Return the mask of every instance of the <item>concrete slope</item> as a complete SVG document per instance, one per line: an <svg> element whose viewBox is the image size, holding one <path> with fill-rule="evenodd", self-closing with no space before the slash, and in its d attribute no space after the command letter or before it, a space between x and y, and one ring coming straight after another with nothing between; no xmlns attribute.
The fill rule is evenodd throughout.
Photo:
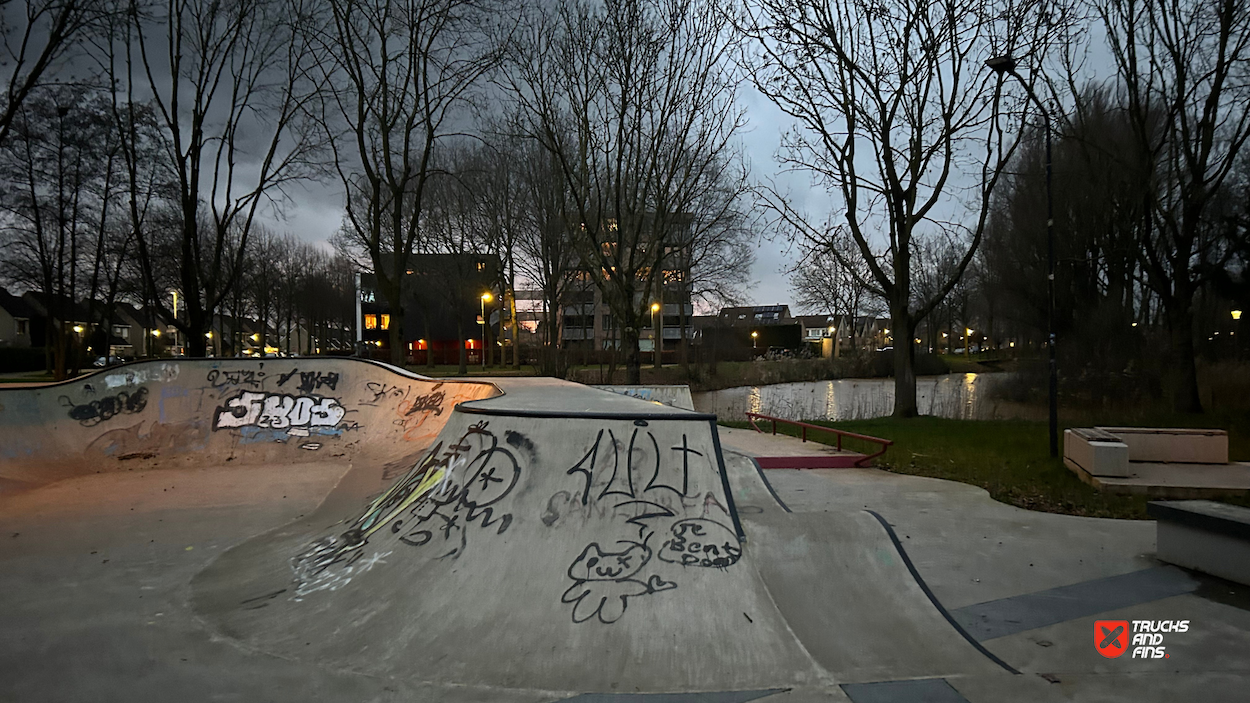
<svg viewBox="0 0 1250 703"><path fill-rule="evenodd" d="M383 364L347 358L251 360L215 359L143 361L112 368L62 383L34 388L0 389L0 481L11 487L31 487L83 474L159 468L283 462L351 461L358 455L367 455L371 462L411 464L407 457L419 455L437 435L455 403L497 395L498 387L484 382L446 382L424 378Z"/></svg>
<svg viewBox="0 0 1250 703"><path fill-rule="evenodd" d="M340 524L326 511L228 551L193 581L193 606L202 619L248 647L333 668L423 681L552 690L643 692L756 690L827 682L775 607L754 564L753 543L740 544L731 494L726 493L713 419L551 380L505 382L506 395L456 408L428 455L383 494Z"/></svg>
<svg viewBox="0 0 1250 703"><path fill-rule="evenodd" d="M856 506L788 514L769 507L785 505L767 481L767 475L748 456L727 450L723 456L756 560L773 599L807 652L840 683L1004 673L1002 668L973 646L944 616L913 577L883 526L869 513Z"/></svg>

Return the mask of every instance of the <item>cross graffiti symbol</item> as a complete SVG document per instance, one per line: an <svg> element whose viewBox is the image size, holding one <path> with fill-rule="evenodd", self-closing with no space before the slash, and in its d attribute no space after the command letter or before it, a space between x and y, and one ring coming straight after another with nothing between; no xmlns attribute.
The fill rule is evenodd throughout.
<svg viewBox="0 0 1250 703"><path fill-rule="evenodd" d="M1116 626L1113 631L1105 627L1100 628L1104 637L1103 641L1100 643L1099 648L1104 649L1112 645L1119 650L1120 644L1116 641L1124 629L1123 626Z"/></svg>

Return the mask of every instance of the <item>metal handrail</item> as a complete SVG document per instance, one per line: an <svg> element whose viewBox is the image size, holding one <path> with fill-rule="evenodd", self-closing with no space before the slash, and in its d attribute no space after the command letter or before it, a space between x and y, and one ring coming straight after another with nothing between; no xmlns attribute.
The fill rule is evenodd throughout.
<svg viewBox="0 0 1250 703"><path fill-rule="evenodd" d="M803 422L778 418L754 412L747 412L746 415L753 429L761 433L765 432L757 424L757 420L766 420L772 422L772 434L777 435L777 423L783 423L801 428L801 440L806 442L808 429L831 433L837 436L836 448L841 451L843 438L845 437L873 442L882 445L879 451L865 456L855 462L855 466L863 467L864 463L885 453L888 447L893 445L893 441Z"/></svg>

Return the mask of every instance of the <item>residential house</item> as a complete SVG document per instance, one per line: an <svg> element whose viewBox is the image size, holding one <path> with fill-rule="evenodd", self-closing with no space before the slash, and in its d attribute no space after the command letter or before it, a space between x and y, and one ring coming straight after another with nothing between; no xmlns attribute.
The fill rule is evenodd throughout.
<svg viewBox="0 0 1250 703"><path fill-rule="evenodd" d="M29 302L20 297L11 295L7 290L0 288L0 347L17 347L28 348L34 346L43 346L45 336L44 319Z"/></svg>

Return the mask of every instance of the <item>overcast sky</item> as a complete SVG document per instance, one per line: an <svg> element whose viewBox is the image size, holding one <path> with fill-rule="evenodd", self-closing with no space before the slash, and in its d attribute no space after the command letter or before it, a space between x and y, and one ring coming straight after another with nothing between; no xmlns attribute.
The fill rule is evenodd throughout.
<svg viewBox="0 0 1250 703"><path fill-rule="evenodd" d="M789 119L770 102L748 86L742 92L742 104L748 115L749 123L742 135L744 151L752 166L753 176L758 179L775 179L794 196L797 204L823 213L824 209L819 207L823 194L809 188L810 178L806 174L780 173L774 157L779 145L781 134ZM286 209L284 221L273 221L271 217L266 224L280 231L288 231L306 241L321 244L329 248L328 239L340 226L343 213L343 194L336 180L324 184L310 183L294 186L290 193L294 202ZM764 240L756 243L756 261L751 273L752 285L746 290L747 302L751 304L794 304L785 271L798 255L785 242Z"/></svg>

